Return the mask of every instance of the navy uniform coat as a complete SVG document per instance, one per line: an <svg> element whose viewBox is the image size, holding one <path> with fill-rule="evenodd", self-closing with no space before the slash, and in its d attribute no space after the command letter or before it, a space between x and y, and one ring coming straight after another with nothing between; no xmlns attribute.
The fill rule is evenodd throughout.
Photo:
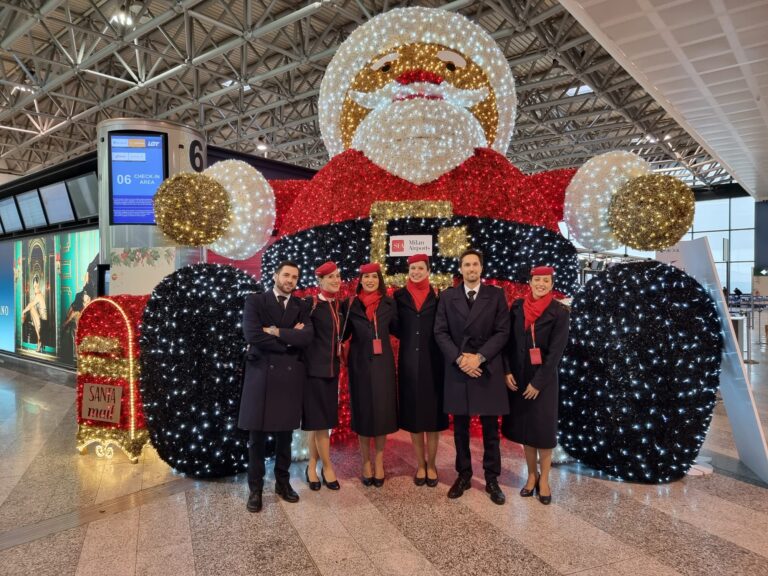
<svg viewBox="0 0 768 576"><path fill-rule="evenodd" d="M398 289L394 294L399 320L395 336L399 337L398 375L399 427L412 433L439 431L445 430L448 426L448 418L443 409L443 358L434 336L434 323L439 302L431 286L430 290L420 310L417 310L410 292L405 288Z"/></svg>
<svg viewBox="0 0 768 576"><path fill-rule="evenodd" d="M358 298L354 298L344 306L345 325L344 334L345 339L351 336L348 361L349 385L351 416L351 429L356 433L363 436L378 436L392 433L398 431L397 410L397 393L394 356L390 340L390 332L396 330L397 316L396 304L392 298L383 296L377 308L376 313L378 328L378 335L382 343L382 354L373 355L374 324L368 320L364 307Z"/></svg>
<svg viewBox="0 0 768 576"><path fill-rule="evenodd" d="M518 443L543 449L554 448L557 443L558 401L559 394L558 375L559 364L568 340L569 330L569 312L567 307L554 299L534 323L536 342L541 351L542 365L531 365L529 350L533 345L531 331L524 329L523 298L513 303L510 313L512 332L506 352L509 369L517 383L518 391L508 391L510 399L510 414L502 420L502 432L505 437ZM536 399L527 400L521 396L529 383L540 392Z"/></svg>
<svg viewBox="0 0 768 576"><path fill-rule="evenodd" d="M444 410L448 414L469 415L503 415L509 412L509 402L506 390L504 364L502 354L509 336L509 314L503 290L493 286L481 285L473 305L470 310L463 283L443 291L440 298L435 323L435 338L443 354L445 371ZM468 377L458 366L456 360L463 352L480 353L487 359L481 366L482 374L477 378Z"/></svg>
<svg viewBox="0 0 768 576"><path fill-rule="evenodd" d="M306 370L301 358L301 349L309 345L313 337L313 330L308 308L303 301L293 296L289 299L285 309L278 301L273 290L260 294L252 294L246 298L243 319L243 332L250 349L247 354L238 425L240 429L270 432L291 431L299 427L302 413L302 396ZM279 338L265 333L262 329L273 325L281 329ZM304 323L304 329L293 329L297 323Z"/></svg>

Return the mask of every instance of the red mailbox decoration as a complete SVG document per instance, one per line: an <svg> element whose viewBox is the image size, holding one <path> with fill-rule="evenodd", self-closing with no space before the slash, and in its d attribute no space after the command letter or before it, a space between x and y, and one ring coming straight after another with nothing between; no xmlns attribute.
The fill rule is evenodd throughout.
<svg viewBox="0 0 768 576"><path fill-rule="evenodd" d="M77 449L82 455L86 452L88 445L96 443L96 455L109 457L113 455L113 444L123 450L132 462L136 463L143 448L149 441L149 435L146 429L139 388L139 334L142 315L149 296L118 295L113 297L103 297L93 300L84 310L79 320L76 338L77 354Z"/></svg>

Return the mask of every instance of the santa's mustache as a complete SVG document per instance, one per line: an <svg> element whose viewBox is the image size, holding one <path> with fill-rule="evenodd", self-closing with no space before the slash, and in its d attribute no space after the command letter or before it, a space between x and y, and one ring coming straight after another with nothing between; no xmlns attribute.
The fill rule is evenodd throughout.
<svg viewBox="0 0 768 576"><path fill-rule="evenodd" d="M484 87L476 89L460 89L447 82L437 84L429 82L416 82L405 84L401 84L396 81L392 81L378 90L371 92L350 91L351 98L362 107L372 110L386 107L395 102L421 98L426 99L443 100L457 107L464 108L470 108L486 99L488 95L488 89Z"/></svg>

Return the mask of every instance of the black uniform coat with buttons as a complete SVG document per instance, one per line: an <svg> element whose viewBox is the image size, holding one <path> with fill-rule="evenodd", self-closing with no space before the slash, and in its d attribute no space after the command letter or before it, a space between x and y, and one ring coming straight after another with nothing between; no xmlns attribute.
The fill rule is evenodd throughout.
<svg viewBox="0 0 768 576"><path fill-rule="evenodd" d="M313 337L313 330L308 308L303 301L295 297L290 297L285 308L279 303L273 290L260 294L252 294L246 298L243 319L243 330L246 341L249 345L246 362L238 425L240 429L273 432L294 430L299 427L302 413L302 396L305 378L305 367L301 358L301 349L309 345ZM265 334L263 328L271 326L279 327L280 337ZM296 323L304 323L304 329L294 329Z"/></svg>
<svg viewBox="0 0 768 576"><path fill-rule="evenodd" d="M502 353L507 344L509 333L509 314L503 290L494 286L482 285L470 310L463 283L443 291L439 301L434 331L436 340L443 354L445 371L444 410L448 414L471 415L501 415L509 413L509 400L506 392L505 373ZM482 375L476 378L468 376L457 366L456 359L465 352L482 354L487 360L481 365Z"/></svg>
<svg viewBox="0 0 768 576"><path fill-rule="evenodd" d="M510 313L512 329L506 353L508 366L517 383L518 391L508 390L510 401L510 415L503 417L502 432L505 437L518 443L543 449L553 448L557 445L558 400L559 395L558 372L559 364L568 340L569 330L569 312L567 307L553 299L534 324L536 344L541 350L542 365L531 365L529 351L533 345L531 331L524 328L523 298L513 303ZM529 383L540 392L536 399L528 400L521 396Z"/></svg>
<svg viewBox="0 0 768 576"><path fill-rule="evenodd" d="M399 318L396 335L399 339L398 372L398 383L399 427L410 432L428 432L445 430L448 426L448 418L443 409L443 358L434 336L434 324L437 311L438 299L431 287L421 309L417 310L410 292L404 287L394 293Z"/></svg>
<svg viewBox="0 0 768 576"><path fill-rule="evenodd" d="M338 380L340 365L338 349L341 326L339 304L337 300L330 301L314 296L305 300L311 311L313 331L313 341L303 350L303 358L306 368L307 376L304 388L302 430L325 430L336 427L338 423Z"/></svg>
<svg viewBox="0 0 768 576"><path fill-rule="evenodd" d="M394 357L389 334L396 330L397 318L396 304L392 298L383 295L377 308L376 315L378 326L378 336L382 344L382 354L373 355L374 324L367 318L364 307L358 298L354 298L344 306L345 327L344 332L345 339L351 337L348 361L349 384L351 417L351 429L356 433L363 436L380 436L398 431L397 412L397 393Z"/></svg>

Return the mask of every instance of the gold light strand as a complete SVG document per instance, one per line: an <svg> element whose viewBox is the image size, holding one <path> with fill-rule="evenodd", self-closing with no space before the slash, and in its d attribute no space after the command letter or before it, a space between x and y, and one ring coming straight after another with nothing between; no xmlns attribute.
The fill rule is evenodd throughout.
<svg viewBox="0 0 768 576"><path fill-rule="evenodd" d="M100 353L104 354L111 353L119 354L122 352L122 348L119 339L115 338L98 336L89 336L84 338L78 347L78 353L85 352Z"/></svg>
<svg viewBox="0 0 768 576"><path fill-rule="evenodd" d="M213 243L225 233L232 219L232 212L228 195L224 187L211 177L196 173L180 173L166 180L160 185L154 199L154 207L157 224L164 234L183 246L202 246Z"/></svg>
<svg viewBox="0 0 768 576"><path fill-rule="evenodd" d="M632 179L620 187L612 200L609 211L609 224L617 238L626 245L639 250L660 250L673 245L679 241L692 224L695 207L693 191L679 179L669 176L657 174L649 174Z"/></svg>

